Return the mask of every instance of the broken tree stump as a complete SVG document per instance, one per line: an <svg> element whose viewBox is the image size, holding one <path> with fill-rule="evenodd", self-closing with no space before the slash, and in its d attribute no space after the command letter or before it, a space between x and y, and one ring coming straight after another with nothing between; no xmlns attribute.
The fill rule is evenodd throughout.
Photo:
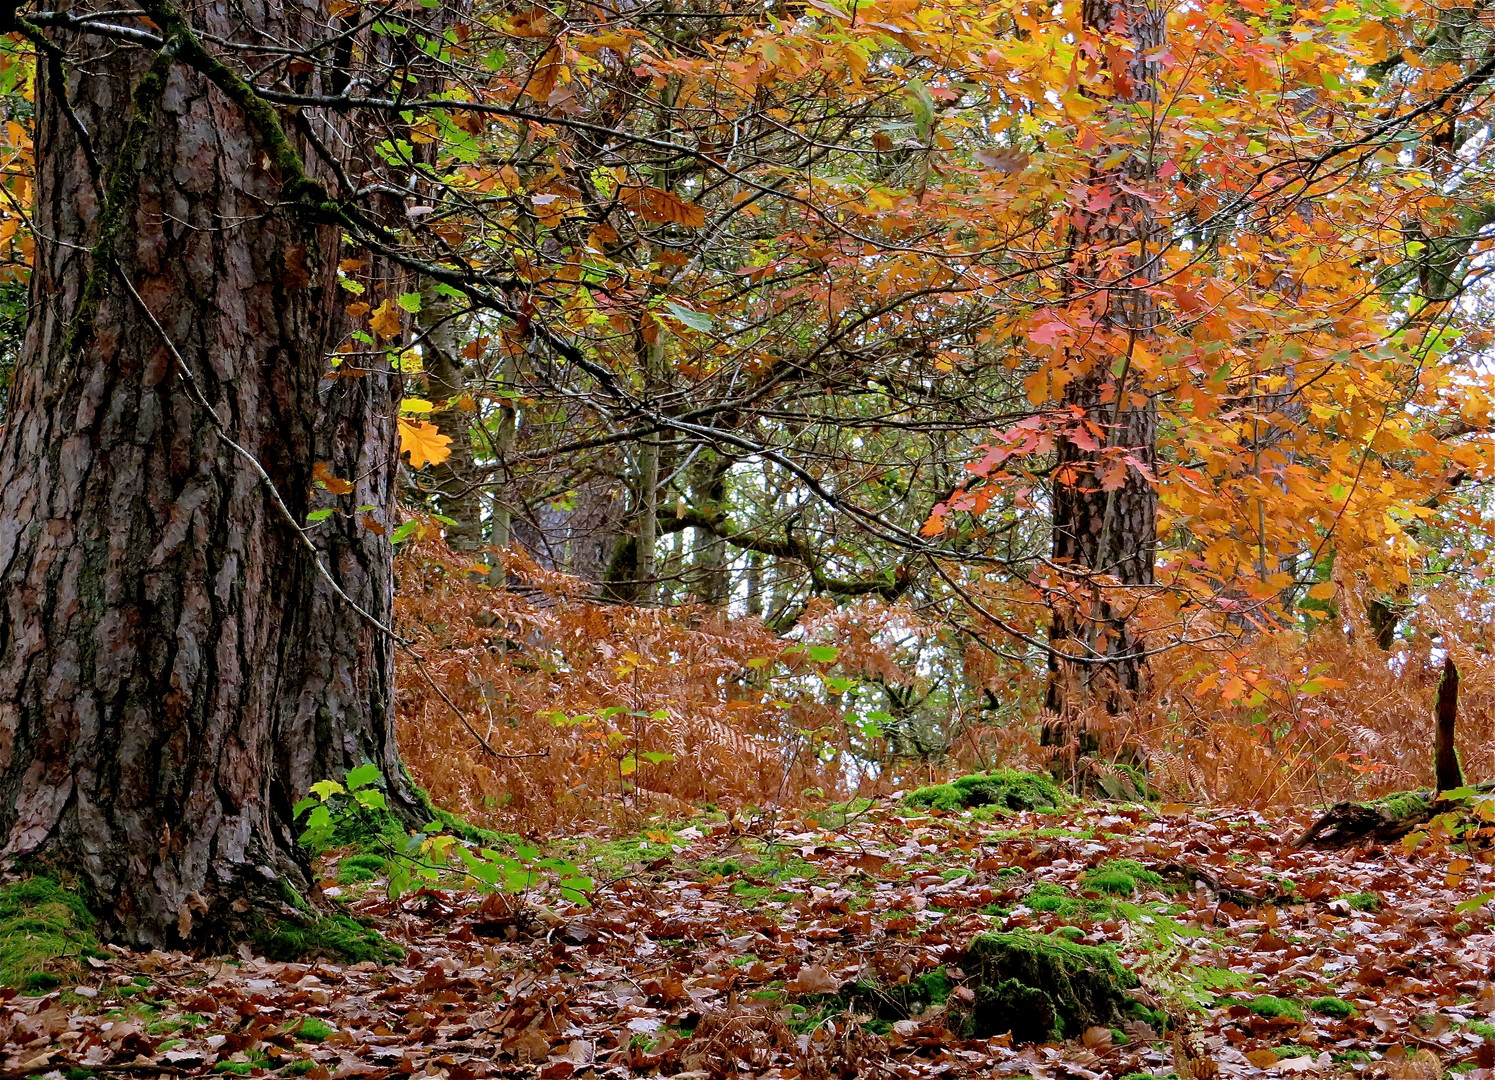
<svg viewBox="0 0 1495 1080"><path fill-rule="evenodd" d="M1386 843L1398 840L1438 814L1454 810L1458 803L1442 798L1442 793L1462 788L1464 784L1455 749L1455 733L1459 676L1452 657L1447 655L1439 685L1435 716L1435 790L1395 793L1367 803L1341 802L1330 808L1294 842L1296 847L1341 848L1363 843ZM1495 790L1495 782L1475 785L1475 790L1485 792Z"/></svg>

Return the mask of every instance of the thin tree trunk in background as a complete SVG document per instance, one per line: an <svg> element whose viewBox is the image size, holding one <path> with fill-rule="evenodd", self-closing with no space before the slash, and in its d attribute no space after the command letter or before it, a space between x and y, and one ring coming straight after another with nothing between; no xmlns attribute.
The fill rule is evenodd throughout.
<svg viewBox="0 0 1495 1080"><path fill-rule="evenodd" d="M693 529L692 560L692 590L700 602L715 607L723 606L728 600L730 588L726 543L707 529ZM703 451L692 466L690 480L692 505L707 513L715 513L725 509L727 476L731 466L731 461Z"/></svg>
<svg viewBox="0 0 1495 1080"><path fill-rule="evenodd" d="M482 546L481 491L475 481L474 458L471 431L475 410L462 399L467 390L466 368L460 356L457 320L453 317L453 301L428 278L420 283L421 306L415 320L420 336L428 392L436 406L430 418L442 434L451 438L449 458L434 467L442 514L457 523L447 526L448 544L455 549L473 551Z"/></svg>
<svg viewBox="0 0 1495 1080"><path fill-rule="evenodd" d="M352 497L391 513L395 382L389 377L322 379L344 329L336 230L302 224L282 203L281 183L238 107L181 64L86 40L68 90L107 175L101 200L73 130L47 85L37 87L34 306L0 455L0 855L63 867L98 899L105 930L116 939L144 946L220 944L310 883L288 811L307 783L368 757L383 767L396 807L409 806L394 747L389 643L326 588L293 528L281 519L253 464L224 442L180 375L174 349L230 435L262 464L297 522L310 510L314 462L328 460L335 471L370 466ZM332 573L374 617L388 621L393 586L388 538L347 524L321 539ZM216 35L312 40L327 19L323 9L210 4L195 11L200 29Z"/></svg>
<svg viewBox="0 0 1495 1080"><path fill-rule="evenodd" d="M1106 434L1102 450L1087 449L1068 438L1059 439L1054 487L1053 558L1079 576L1092 601L1056 604L1050 630L1050 676L1047 705L1061 719L1044 731L1046 743L1071 744L1078 738L1080 751L1094 750L1092 739L1074 730L1073 713L1082 700L1099 695L1108 711L1120 712L1145 684L1144 645L1131 618L1134 599L1108 597L1091 579L1100 574L1121 586L1146 587L1154 583L1157 495L1149 475L1156 457L1157 405L1132 366L1134 349L1152 335L1157 315L1147 286L1157 280L1158 225L1148 199L1135 191L1156 178L1144 121L1139 115L1126 130L1140 133L1123 151L1120 164L1098 165L1090 178L1090 204L1072 210L1074 260L1068 288L1072 295L1089 296L1089 313L1097 324L1126 339L1125 352L1091 359L1087 369L1065 386L1064 405L1074 407ZM1109 49L1114 103L1148 103L1156 100L1157 59L1164 42L1164 13L1138 0L1085 0L1082 17L1090 30L1131 38L1131 56ZM1143 467L1127 465L1119 487L1113 471L1109 491L1102 475L1121 449ZM1106 658L1104 664L1070 663L1060 655ZM1115 269L1112 251L1128 250L1123 271ZM1127 287L1112 288L1118 279Z"/></svg>
<svg viewBox="0 0 1495 1080"><path fill-rule="evenodd" d="M634 602L647 605L653 602L656 573L656 558L659 464L659 442L657 434L642 440L638 450L638 505L636 519L635 595Z"/></svg>
<svg viewBox="0 0 1495 1080"><path fill-rule="evenodd" d="M516 443L518 427L518 411L512 400L505 399L500 406L500 418L492 439L492 448L497 460L496 464L507 480L508 458ZM506 490L503 482L495 482L490 512L490 541L494 547L506 547L512 540L512 513L506 497ZM518 360L513 350L507 350L501 369L502 389L513 390L518 377Z"/></svg>
<svg viewBox="0 0 1495 1080"><path fill-rule="evenodd" d="M759 618L763 617L763 557L761 553L755 551L748 553L746 572L746 612L750 617Z"/></svg>

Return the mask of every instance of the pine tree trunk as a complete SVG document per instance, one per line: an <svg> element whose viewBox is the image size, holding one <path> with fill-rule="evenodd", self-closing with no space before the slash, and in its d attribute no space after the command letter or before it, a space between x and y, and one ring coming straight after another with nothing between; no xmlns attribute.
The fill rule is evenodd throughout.
<svg viewBox="0 0 1495 1080"><path fill-rule="evenodd" d="M328 589L249 460L222 439L180 372L174 348L230 436L261 463L298 522L310 510L315 461L360 485L347 499L393 514L394 382L388 377L322 379L344 327L335 230L304 224L283 206L281 182L239 108L182 64L86 42L69 91L104 169L106 201L96 192L74 132L45 84L37 90L34 312L16 377L0 463L0 857L63 867L87 889L114 939L147 946L217 943L241 933L309 879L289 809L309 784L369 758L385 769L396 805L414 811L413 794L401 782L393 738L390 643ZM387 622L393 593L389 540L353 521L332 525L321 542L333 575L369 613ZM268 40L312 40L315 8L198 7L199 28L224 38L263 33Z"/></svg>
<svg viewBox="0 0 1495 1080"><path fill-rule="evenodd" d="M1083 600L1058 602L1052 621L1048 705L1062 720L1044 735L1049 742L1074 743L1071 715L1080 701L1099 697L1109 712L1119 712L1145 685L1144 645L1131 618L1140 593L1154 582L1157 498L1151 475L1156 453L1157 406L1132 362L1134 350L1152 336L1158 315L1146 286L1156 281L1160 231L1149 201L1139 194L1155 176L1142 119L1135 117L1123 128L1133 137L1129 147L1106 147L1089 179L1089 205L1073 211L1071 245L1076 253L1067 284L1070 294L1085 299L1085 310L1112 348L1075 348L1071 366L1082 373L1066 385L1062 404L1084 416L1105 438L1099 450L1094 439L1059 439L1054 487L1053 561L1072 570ZM1086 27L1101 34L1129 37L1132 50L1106 49L1114 102L1131 106L1156 100L1157 56L1164 43L1163 15L1137 0L1087 0L1082 11ZM1118 486L1116 464L1123 451L1132 458ZM1079 750L1093 750L1092 740L1081 735Z"/></svg>

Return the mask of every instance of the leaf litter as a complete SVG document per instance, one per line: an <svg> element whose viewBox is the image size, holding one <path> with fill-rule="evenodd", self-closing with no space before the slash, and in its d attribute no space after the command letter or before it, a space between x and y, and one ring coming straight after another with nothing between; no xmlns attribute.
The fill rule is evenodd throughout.
<svg viewBox="0 0 1495 1080"><path fill-rule="evenodd" d="M0 990L4 1077L275 1075L324 1080L536 1076L544 1080L632 1076L809 1078L1030 1076L1042 1080L1267 1078L1298 1074L1390 1080L1438 1080L1452 1071L1487 1080L1495 1073L1495 949L1488 898L1495 875L1488 852L1373 850L1325 852L1292 848L1307 818L1173 807L1094 806L981 820L981 814L916 812L897 804L873 806L839 829L791 819L769 832L726 821L649 832L636 864L610 876L585 905L540 892L518 897L433 887L390 901L375 881L335 886L336 859L324 860L328 895L406 950L399 963L270 962L243 945L233 958L109 949L78 984L35 995ZM1014 1047L1009 1036L967 1038L963 1022L977 991L960 965L975 934L1026 930L1112 948L1139 979L1138 1015L1117 1028L1093 1027L1063 1042ZM597 857L627 849L601 837L581 843Z"/></svg>

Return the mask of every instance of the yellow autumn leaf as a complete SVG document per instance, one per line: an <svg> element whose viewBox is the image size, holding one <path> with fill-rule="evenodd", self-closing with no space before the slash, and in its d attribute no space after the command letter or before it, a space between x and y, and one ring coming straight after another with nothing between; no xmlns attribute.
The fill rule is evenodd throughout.
<svg viewBox="0 0 1495 1080"><path fill-rule="evenodd" d="M426 421L408 420L402 417L398 422L401 453L409 453L411 466L418 469L429 463L438 464L446 459L450 454L449 446L451 438L440 433L435 424Z"/></svg>
<svg viewBox="0 0 1495 1080"><path fill-rule="evenodd" d="M380 338L387 339L398 337L401 332L400 310L392 300L386 299L375 309L370 317L370 326Z"/></svg>
<svg viewBox="0 0 1495 1080"><path fill-rule="evenodd" d="M1335 595L1336 589L1335 585L1331 582L1324 582L1315 585L1308 590L1309 597L1316 599L1327 599Z"/></svg>
<svg viewBox="0 0 1495 1080"><path fill-rule="evenodd" d="M434 408L433 403L427 400L408 397L401 401L401 410L407 413L418 414L430 413Z"/></svg>

